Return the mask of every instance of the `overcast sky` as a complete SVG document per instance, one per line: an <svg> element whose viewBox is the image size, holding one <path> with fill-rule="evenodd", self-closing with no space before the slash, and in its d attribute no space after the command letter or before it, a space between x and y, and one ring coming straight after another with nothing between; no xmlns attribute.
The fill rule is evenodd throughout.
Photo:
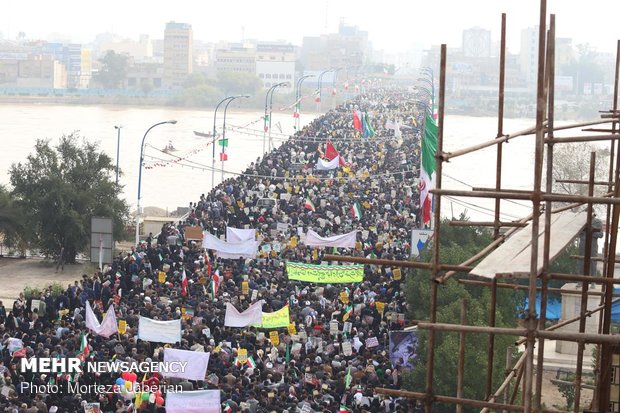
<svg viewBox="0 0 620 413"><path fill-rule="evenodd" d="M45 39L52 33L61 33L80 43L89 43L98 33L111 32L134 39L140 34L148 34L153 38L163 38L165 22L173 21L192 24L195 39L211 42L222 40L239 41L242 36L242 26L245 30L245 38L264 40L285 40L301 46L302 37L336 31L341 17L350 25L356 25L369 32L370 39L375 47L390 52L403 51L415 44L426 46L433 44L447 43L449 47L460 47L462 30L476 26L492 29L494 42L499 39L500 13L507 12L508 45L511 52L518 53L520 32L523 28L536 25L539 18L539 0L309 0L305 1L283 0L109 0L93 2L81 0L0 0L0 30L5 38L15 38L18 32L24 32L28 39ZM573 44L588 42L600 51L615 52L617 41L620 37L620 0L548 0L548 12L556 14L557 36L574 38Z"/></svg>

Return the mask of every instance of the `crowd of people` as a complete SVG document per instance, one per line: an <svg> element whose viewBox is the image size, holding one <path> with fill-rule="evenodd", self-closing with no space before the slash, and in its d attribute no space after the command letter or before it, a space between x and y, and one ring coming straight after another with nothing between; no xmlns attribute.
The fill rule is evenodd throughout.
<svg viewBox="0 0 620 413"><path fill-rule="evenodd" d="M117 256L111 265L58 291L47 289L38 297L19 297L10 310L0 304L2 355L0 363L0 409L8 413L83 412L87 403L98 402L101 412L165 412L165 403L142 402L137 409L135 400L114 392L96 394L32 393L29 384L116 383L118 373L58 375L21 372L21 357L69 357L85 353L90 360L162 361L164 344L139 340L137 330L139 316L161 321L182 319L182 339L173 348L211 353L206 377L201 381L165 379L187 390L220 389L222 411L239 412L364 412L417 412L416 401L375 394L376 387L401 388L404 366L390 361L388 332L403 329L408 306L401 284L405 278L392 268L365 265L363 282L352 284L315 284L287 279L286 262L324 263L324 253L403 259L409 258L411 229L419 227L419 192L417 186L420 144L419 116L412 96L406 91L375 88L319 117L239 175L226 180L190 206L190 214L184 222L166 224L158 236L150 236L130 251ZM255 258L221 259L214 251L203 249L201 241L187 236L189 227L198 227L218 237L226 233L226 227L256 229L261 244ZM242 311L258 300L264 300L263 312L274 312L288 305L294 331L279 327L277 344L270 339L270 332L255 327L237 328L223 326L227 302ZM106 338L90 333L87 337L88 352L84 353L85 307L88 300L99 320L113 303L117 318L126 322L127 330ZM310 229L325 237L359 230L355 249L318 249L304 245L303 236ZM316 171L318 160L325 157L328 140L343 159L341 167L327 171ZM362 114L375 130L369 137L354 127L353 113ZM235 361L240 349L246 349L254 363L239 365ZM378 344L368 348L366 340L376 336ZM330 331L330 321L338 321L338 332ZM361 216L351 212L356 202L361 208ZM351 353L344 350L343 343L351 343Z"/></svg>

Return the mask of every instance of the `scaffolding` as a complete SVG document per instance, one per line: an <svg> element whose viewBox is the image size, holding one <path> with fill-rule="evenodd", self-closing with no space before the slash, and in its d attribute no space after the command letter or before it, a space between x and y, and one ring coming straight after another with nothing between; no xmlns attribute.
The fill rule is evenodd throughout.
<svg viewBox="0 0 620 413"><path fill-rule="evenodd" d="M550 13L547 25L547 0L541 0L539 21L536 116L535 126L512 134L505 134L503 125L506 48L506 13L501 15L501 31L497 131L496 137L485 142L455 151L445 151L443 145L446 74L446 44L441 45L436 164L436 188L430 192L434 194L434 235L431 263L330 255L323 256L326 260L423 269L431 270L429 321L417 322L418 329L428 330L426 385L424 391L410 391L376 388L375 393L424 400L426 413L432 412L434 402L455 404L457 413L466 405L489 411L544 412L541 406L545 340L571 341L578 343L574 384L575 398L573 412L580 411L585 344L595 344L597 348L594 397L589 412L609 412L612 356L615 347L620 345L620 335L611 334L611 306L620 299L614 297L613 288L620 280L614 278L620 209L620 150L615 143L620 137L620 112L618 108L618 84L620 68L620 39L617 46L612 109L600 112L600 119L558 127L554 124L555 15ZM476 280L467 275L473 264L493 251L514 233L527 225L531 226L531 244L528 286L519 287L527 290L528 303L523 328L502 328L496 326L497 288L515 288L514 284L497 282L505 275L497 274L489 281ZM591 245L594 205L603 205L607 210L603 254L603 276L590 275L590 253L583 256L583 274L564 274L550 272L550 233L552 214L578 207L586 207L585 245ZM441 262L441 209L443 196L472 197L494 199L494 220L487 222L453 221L454 225L492 227L494 240L486 247L460 265L449 265ZM605 141L610 144L608 181L601 182L594 179L596 156L591 154L588 180L572 182L587 185L587 195L553 193L554 145L594 141ZM446 281L458 274L460 283L491 289L491 306L486 327L466 325L466 302L462 306L461 324L437 323L437 292ZM442 186L442 163L488 147L496 147L495 186L490 188L473 188L469 191L446 189ZM533 134L535 140L533 186L531 190L516 190L502 187L503 144L515 139ZM488 335L486 380L484 401L463 398L464 340L467 333L482 333ZM456 396L435 394L433 385L436 335L438 331L458 332L460 340ZM546 328L547 294L555 290L547 286L550 280L581 282L580 296L581 302L578 316ZM495 335L517 336L516 344L526 346L523 354L513 364L508 354L505 380L494 392L492 387ZM518 222L501 222L500 217L500 201L505 199L530 201L533 213ZM586 318L601 312L598 333L586 333ZM594 309L587 309L588 295L600 295L600 305ZM582 133L564 137L553 136L557 130L581 129ZM578 332L554 331L570 323L578 323ZM604 185L607 189L605 196L594 196L595 185ZM602 293L590 291L590 283L601 284ZM536 311L537 292L541 296L540 315ZM515 404L518 389L522 391L521 404ZM541 242L538 235L542 226L544 230Z"/></svg>

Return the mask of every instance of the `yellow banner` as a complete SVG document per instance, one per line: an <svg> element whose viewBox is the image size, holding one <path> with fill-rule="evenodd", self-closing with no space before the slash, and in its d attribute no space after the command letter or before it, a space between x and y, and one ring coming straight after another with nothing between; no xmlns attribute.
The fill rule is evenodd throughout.
<svg viewBox="0 0 620 413"><path fill-rule="evenodd" d="M393 271L393 279L396 280L401 280L402 276L401 269L399 268L395 268Z"/></svg>
<svg viewBox="0 0 620 413"><path fill-rule="evenodd" d="M244 348L239 348L238 351L237 356L238 354L238 361L242 364L246 363L248 359L248 350Z"/></svg>
<svg viewBox="0 0 620 413"><path fill-rule="evenodd" d="M247 281L243 281L242 284L242 294L246 295L249 294L249 282Z"/></svg>
<svg viewBox="0 0 620 413"><path fill-rule="evenodd" d="M292 336L296 334L297 334L295 323L291 323L287 326L289 335Z"/></svg>
<svg viewBox="0 0 620 413"><path fill-rule="evenodd" d="M317 265L293 262L287 262L286 269L289 280L295 280L318 283L356 283L363 281L364 269L364 265Z"/></svg>
<svg viewBox="0 0 620 413"><path fill-rule="evenodd" d="M342 291L341 293L340 291L340 297L339 295L340 301L344 304L348 304L349 302L349 296L347 292L346 291Z"/></svg>
<svg viewBox="0 0 620 413"><path fill-rule="evenodd" d="M158 281L161 283L165 283L166 279L166 273L162 271L158 272Z"/></svg>
<svg viewBox="0 0 620 413"><path fill-rule="evenodd" d="M376 301L378 302L375 302L376 308L378 312L382 315L383 315L385 307L385 303Z"/></svg>
<svg viewBox="0 0 620 413"><path fill-rule="evenodd" d="M270 339L273 345L274 346L278 346L280 341L279 340L279 335L277 331L271 331L269 334Z"/></svg>
<svg viewBox="0 0 620 413"><path fill-rule="evenodd" d="M289 307L288 305L275 312L271 313L262 312L262 323L260 328L264 328L269 329L283 327L288 327L290 322Z"/></svg>
<svg viewBox="0 0 620 413"><path fill-rule="evenodd" d="M121 334L125 334L127 329L127 322L124 320L119 320L118 323L118 333Z"/></svg>

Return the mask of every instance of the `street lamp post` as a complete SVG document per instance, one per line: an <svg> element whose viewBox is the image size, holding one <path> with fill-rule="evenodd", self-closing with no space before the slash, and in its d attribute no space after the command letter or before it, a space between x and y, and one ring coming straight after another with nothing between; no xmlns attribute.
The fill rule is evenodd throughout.
<svg viewBox="0 0 620 413"><path fill-rule="evenodd" d="M122 126L118 125L120 126L114 126L114 127L117 131L117 144L116 165L116 184L118 188L119 180L119 163L120 143L120 135Z"/></svg>
<svg viewBox="0 0 620 413"><path fill-rule="evenodd" d="M139 234L140 210L141 188L141 184L142 166L144 158L143 153L145 140L149 132L154 128L160 125L167 124L175 124L178 122L175 120L170 120L157 123L148 128L144 135L141 143L141 147L139 165L138 195L137 198L136 224L135 243L137 246L139 242Z"/></svg>
<svg viewBox="0 0 620 413"><path fill-rule="evenodd" d="M336 68L332 70L334 73L332 81L332 108L335 108L336 104L335 98L336 96L336 84L338 73L343 68Z"/></svg>
<svg viewBox="0 0 620 413"><path fill-rule="evenodd" d="M275 84L268 89L265 99L264 116L264 123L263 146L263 157L265 153L267 135L267 131L269 131L269 135L270 147L271 145L271 115L272 109L273 93L276 88L285 85L289 85L289 82L282 82ZM269 118L269 125L267 125L267 121ZM269 99L271 94L271 101ZM268 107L269 109L269 115L268 112ZM269 101L269 106L267 105Z"/></svg>
<svg viewBox="0 0 620 413"><path fill-rule="evenodd" d="M229 96L221 100L217 105L214 112L213 126L212 149L212 161L211 178L212 184L211 188L213 189L215 186L214 180L215 170L215 157L216 135L216 120L217 112L219 108L224 102L229 101L235 98L235 96Z"/></svg>
<svg viewBox="0 0 620 413"><path fill-rule="evenodd" d="M224 110L223 129L222 138L223 142L222 147L222 153L224 153L224 147L226 140L226 119L227 109L230 103L234 100L238 98L248 98L251 96L249 95L240 95L236 96L233 96L228 99L228 101L225 106ZM221 154L221 180L223 183L224 179L224 158Z"/></svg>
<svg viewBox="0 0 620 413"><path fill-rule="evenodd" d="M316 76L314 75L306 75L301 77L297 80L296 87L295 99L296 105L295 110L296 112L295 127L297 131L300 129L300 116L302 91L301 90L303 81L308 78Z"/></svg>
<svg viewBox="0 0 620 413"><path fill-rule="evenodd" d="M321 107L322 87L322 79L325 74L333 71L333 69L329 69L324 71L319 75L317 85L318 93L317 104L317 108L319 112L321 111Z"/></svg>

